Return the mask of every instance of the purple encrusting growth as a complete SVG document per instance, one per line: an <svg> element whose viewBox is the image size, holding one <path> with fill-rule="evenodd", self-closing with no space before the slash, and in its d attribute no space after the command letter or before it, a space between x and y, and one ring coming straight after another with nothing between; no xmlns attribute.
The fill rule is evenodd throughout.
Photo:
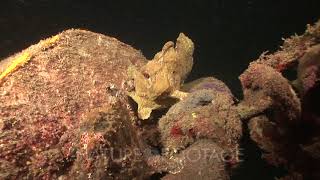
<svg viewBox="0 0 320 180"><path fill-rule="evenodd" d="M213 96L212 90L208 90L204 89L203 90L199 90L194 92L191 92L189 96L185 100L178 103L172 106L168 111L166 115L173 114L179 114L177 113L192 111L194 108L208 104L212 104L211 103L214 99L214 94Z"/></svg>
<svg viewBox="0 0 320 180"><path fill-rule="evenodd" d="M229 88L221 81L213 77L204 77L206 78L201 78L197 80L193 81L189 83L188 83L182 87L182 90L190 92L194 92L203 89L210 89L219 92L223 92L227 93L231 95L232 94Z"/></svg>

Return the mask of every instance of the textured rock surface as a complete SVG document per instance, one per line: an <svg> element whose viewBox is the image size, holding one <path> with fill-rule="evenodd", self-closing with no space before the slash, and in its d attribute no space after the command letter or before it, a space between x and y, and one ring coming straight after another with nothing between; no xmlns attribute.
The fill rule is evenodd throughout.
<svg viewBox="0 0 320 180"><path fill-rule="evenodd" d="M211 180L213 179L226 180L230 179L229 173L226 167L226 163L228 163L228 160L224 158L226 158L225 150L220 147L220 146L209 140L200 140L181 152L175 157L175 161L180 165L175 169L174 173L167 175L162 179L167 180L174 180L178 179L191 180L196 179Z"/></svg>
<svg viewBox="0 0 320 180"><path fill-rule="evenodd" d="M114 104L107 104L105 107L92 110L88 115L83 118L80 124L80 132L76 135L79 143L75 161L69 174L67 179L75 177L82 179L131 179L133 178L142 179L151 174L145 162L144 147L137 134L131 120L134 115L129 114L122 102L118 102Z"/></svg>
<svg viewBox="0 0 320 180"><path fill-rule="evenodd" d="M249 67L240 77L243 88L244 95L244 99L239 106L239 112L250 115L241 117L253 117L249 121L249 126L251 138L266 152L262 156L271 164L286 168L290 174L282 179L320 179L319 145L319 117L319 113L316 109L319 99L319 74L320 50L319 46L320 40L320 21L313 26L309 26L305 33L300 36L294 36L285 40L281 50L272 54L267 55L263 54L258 60L251 63ZM285 78L285 71L290 70L295 71L297 78L293 83Z"/></svg>
<svg viewBox="0 0 320 180"><path fill-rule="evenodd" d="M161 133L163 146L170 151L177 151L183 149L200 138L208 138L213 139L216 143L220 142L222 146L227 146L236 147L237 141L241 136L242 132L240 118L232 106L233 101L229 96L209 90L200 90L191 94L185 99L170 108L167 114L159 120L159 128Z"/></svg>
<svg viewBox="0 0 320 180"><path fill-rule="evenodd" d="M167 113L159 121L159 128L165 156L170 159L187 159L186 163L182 165L182 170L165 177L165 179L191 179L195 177L202 179L228 179L230 175L228 171L228 166L237 164L239 161L238 153L239 141L242 135L242 130L240 118L233 103L233 96L228 88L220 81L213 78L207 78L190 83L185 88L191 92L186 98L171 107ZM207 155L221 157L220 159L208 160ZM188 158L194 159L196 155L200 158L191 163ZM228 162L221 160L227 158Z"/></svg>
<svg viewBox="0 0 320 180"><path fill-rule="evenodd" d="M122 149L127 148L140 148L139 140L136 136L135 128L131 128L131 123L135 118L134 112L130 108L127 96L123 93L127 87L127 67L134 65L140 67L146 60L140 52L117 40L103 35L81 30L68 30L56 36L55 42L44 46L43 41L12 57L1 61L1 71L5 69L23 53L28 52L31 56L30 60L23 66L18 68L2 79L0 87L0 120L1 124L0 145L0 169L1 179L41 178L50 179L71 173L73 177L78 178L88 175L106 177L105 172L110 172L115 178L127 173L128 176L144 175L141 164L137 166L140 157L130 157L126 160L115 163L119 167L125 166L126 172L115 172L104 168L113 168L114 165L110 159L95 161L102 154L95 154L90 151L108 148ZM100 111L96 113L108 113L99 116L94 114L90 121L86 117L94 111ZM76 173L78 167L87 167L80 174ZM86 151L93 154L82 154ZM89 127L85 124L93 125Z"/></svg>
<svg viewBox="0 0 320 180"><path fill-rule="evenodd" d="M275 114L274 116L282 118L282 121L294 121L298 119L300 115L301 111L301 107L300 102L289 81L285 78L280 73L269 66L264 65L260 64L251 64L248 68L240 77L243 88L244 99L242 103L250 107L254 107L258 109L263 109L272 108Z"/></svg>

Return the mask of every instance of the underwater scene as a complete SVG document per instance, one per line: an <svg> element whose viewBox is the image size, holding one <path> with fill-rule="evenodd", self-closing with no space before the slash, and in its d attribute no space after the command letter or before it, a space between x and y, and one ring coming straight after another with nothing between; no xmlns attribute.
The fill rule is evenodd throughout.
<svg viewBox="0 0 320 180"><path fill-rule="evenodd" d="M0 180L67 180L71 179L88 180L257 180L320 180L320 170L320 0L301 1L225 0L127 1L95 0L2 0L0 5Z"/></svg>

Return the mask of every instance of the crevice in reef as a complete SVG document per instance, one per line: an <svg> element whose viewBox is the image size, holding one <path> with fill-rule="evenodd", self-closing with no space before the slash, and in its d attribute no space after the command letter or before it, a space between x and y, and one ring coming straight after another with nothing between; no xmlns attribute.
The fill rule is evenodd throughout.
<svg viewBox="0 0 320 180"><path fill-rule="evenodd" d="M294 66L293 64L290 68L284 70L281 72L284 77L290 81L293 81L297 79L297 72L298 62L294 62Z"/></svg>

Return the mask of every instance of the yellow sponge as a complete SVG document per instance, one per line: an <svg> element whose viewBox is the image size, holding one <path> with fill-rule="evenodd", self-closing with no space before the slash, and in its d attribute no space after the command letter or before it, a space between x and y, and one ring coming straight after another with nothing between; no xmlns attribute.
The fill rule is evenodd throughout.
<svg viewBox="0 0 320 180"><path fill-rule="evenodd" d="M27 52L24 52L23 54L18 57L14 60L12 62L9 66L9 67L4 70L0 75L0 81L1 81L8 75L14 71L18 68L22 66L28 62L31 58L31 54Z"/></svg>
<svg viewBox="0 0 320 180"><path fill-rule="evenodd" d="M2 73L1 71L0 78L0 82L7 76L14 71L20 67L24 65L31 59L32 55L30 51L27 50L24 52L11 62L11 63ZM59 39L59 35L57 35L40 42L40 49L42 49L53 44L54 43ZM33 53L35 53L34 51Z"/></svg>

